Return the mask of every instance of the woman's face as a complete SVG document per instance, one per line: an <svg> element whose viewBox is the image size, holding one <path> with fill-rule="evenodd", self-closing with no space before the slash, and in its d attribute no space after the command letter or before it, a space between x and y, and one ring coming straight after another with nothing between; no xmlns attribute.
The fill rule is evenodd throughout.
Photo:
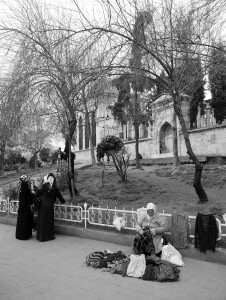
<svg viewBox="0 0 226 300"><path fill-rule="evenodd" d="M25 178L24 182L28 184L30 184L30 178Z"/></svg>
<svg viewBox="0 0 226 300"><path fill-rule="evenodd" d="M148 208L147 213L150 217L153 217L154 215L154 210L153 209L149 209Z"/></svg>

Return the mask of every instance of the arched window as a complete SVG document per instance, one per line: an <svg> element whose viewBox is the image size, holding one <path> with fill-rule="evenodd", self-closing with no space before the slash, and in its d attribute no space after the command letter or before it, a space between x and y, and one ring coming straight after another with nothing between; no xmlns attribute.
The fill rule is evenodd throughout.
<svg viewBox="0 0 226 300"><path fill-rule="evenodd" d="M170 124L167 122L165 122L162 126L160 130L160 153L169 153L173 152L173 130L171 124Z"/></svg>
<svg viewBox="0 0 226 300"><path fill-rule="evenodd" d="M83 120L81 116L79 118L79 150L82 150L83 148Z"/></svg>

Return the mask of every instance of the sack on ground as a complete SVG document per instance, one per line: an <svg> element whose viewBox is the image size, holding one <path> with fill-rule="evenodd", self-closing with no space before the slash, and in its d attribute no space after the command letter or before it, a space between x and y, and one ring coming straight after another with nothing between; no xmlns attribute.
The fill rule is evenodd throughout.
<svg viewBox="0 0 226 300"><path fill-rule="evenodd" d="M116 217L113 222L113 224L118 231L119 231L123 228L125 227L125 219L124 221L123 217Z"/></svg>
<svg viewBox="0 0 226 300"><path fill-rule="evenodd" d="M176 250L169 242L168 244L162 247L162 252L161 259L164 260L165 260L177 266L179 266L181 267L185 265L182 259L182 257L178 250Z"/></svg>

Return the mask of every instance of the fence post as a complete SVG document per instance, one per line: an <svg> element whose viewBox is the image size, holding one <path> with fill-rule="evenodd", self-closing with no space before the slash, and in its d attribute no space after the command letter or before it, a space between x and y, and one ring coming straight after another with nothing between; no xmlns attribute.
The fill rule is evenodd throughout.
<svg viewBox="0 0 226 300"><path fill-rule="evenodd" d="M10 213L10 204L9 197L7 197L6 208L7 206L7 217L9 217Z"/></svg>
<svg viewBox="0 0 226 300"><path fill-rule="evenodd" d="M85 228L87 228L87 203L85 202L83 206L84 206L84 216L85 224Z"/></svg>

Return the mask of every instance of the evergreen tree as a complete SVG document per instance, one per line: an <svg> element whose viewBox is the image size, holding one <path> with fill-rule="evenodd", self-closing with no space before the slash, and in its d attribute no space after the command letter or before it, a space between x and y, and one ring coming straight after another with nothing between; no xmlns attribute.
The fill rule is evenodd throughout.
<svg viewBox="0 0 226 300"><path fill-rule="evenodd" d="M161 79L165 79L165 81L167 77L163 69L160 74L158 79L156 80L155 93L154 98L159 98L162 94L167 93L167 91L163 85L161 81L163 80Z"/></svg>
<svg viewBox="0 0 226 300"><path fill-rule="evenodd" d="M214 110L214 115L218 124L221 124L226 117L226 60L225 47L223 44L219 44L215 49L214 47L211 54L212 58L212 59L209 70L209 79L210 87L212 95L212 99L210 103L211 106Z"/></svg>
<svg viewBox="0 0 226 300"><path fill-rule="evenodd" d="M204 112L204 97L205 99L204 84L205 84L204 77L202 70L200 58L197 58L193 60L189 59L187 64L185 76L185 93L190 96L191 99L190 104L190 124L191 128L196 128L197 126L197 117L199 109L200 107L201 113L202 116Z"/></svg>
<svg viewBox="0 0 226 300"><path fill-rule="evenodd" d="M135 21L133 32L134 41L132 45L131 52L131 57L129 65L132 73L125 74L121 76L113 82L119 92L118 101L112 109L112 113L115 118L116 119L120 120L122 124L126 124L128 119L131 119L133 123L135 131L135 143L136 163L136 167L140 169L139 154L139 126L144 118L142 114L138 94L138 93L143 92L145 89L150 90L153 85L153 80L147 77L142 69L142 59L143 53L140 44L146 44L145 38L144 31L146 27L150 21L150 17L149 13L145 12L139 12ZM133 95L130 94L131 87L133 90Z"/></svg>

